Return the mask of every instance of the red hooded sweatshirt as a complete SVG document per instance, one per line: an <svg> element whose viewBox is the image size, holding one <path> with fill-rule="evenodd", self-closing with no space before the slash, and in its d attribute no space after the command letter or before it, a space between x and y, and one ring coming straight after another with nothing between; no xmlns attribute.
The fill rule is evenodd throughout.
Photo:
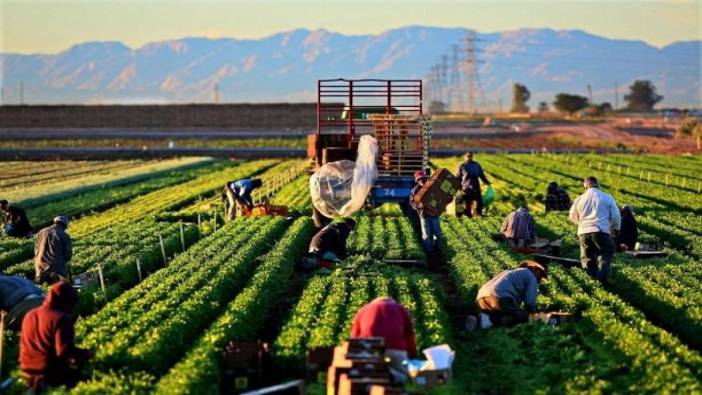
<svg viewBox="0 0 702 395"><path fill-rule="evenodd" d="M390 298L378 298L362 307L357 313L354 319L351 335L353 337L383 337L385 340L385 345L387 349L406 351L410 358L415 357L417 346L411 317L408 311L401 304Z"/></svg>
<svg viewBox="0 0 702 395"><path fill-rule="evenodd" d="M74 323L70 314L78 299L77 293L72 286L64 282L58 282L50 287L47 296L42 305L26 314L22 324L22 334L20 344L19 360L22 371L31 374L45 374L50 382L60 378L61 372L68 368L68 359L84 360L89 357L89 351L75 347L74 336Z"/></svg>

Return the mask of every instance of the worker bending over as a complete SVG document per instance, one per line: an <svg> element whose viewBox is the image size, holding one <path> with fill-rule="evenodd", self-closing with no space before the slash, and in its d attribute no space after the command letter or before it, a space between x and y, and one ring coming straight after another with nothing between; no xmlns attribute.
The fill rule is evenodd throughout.
<svg viewBox="0 0 702 395"><path fill-rule="evenodd" d="M473 152L465 153L464 162L459 165L457 174L461 181L462 197L464 208L464 213L472 217L482 216L483 204L480 179L487 185L491 185L479 163L473 160Z"/></svg>
<svg viewBox="0 0 702 395"><path fill-rule="evenodd" d="M403 362L415 357L417 345L411 315L405 307L390 297L380 297L363 306L355 315L351 333L351 337L383 337L386 350L386 357L390 358L390 368L393 377L399 381L406 381L408 373L406 366Z"/></svg>
<svg viewBox="0 0 702 395"><path fill-rule="evenodd" d="M249 210L253 209L253 204L251 194L254 190L262 186L262 179L250 179L246 178L225 184L225 192L229 205L227 216L227 220L232 221L236 216L236 214L238 205L242 206Z"/></svg>
<svg viewBox="0 0 702 395"><path fill-rule="evenodd" d="M32 236L32 229L26 213L22 208L14 205L10 205L7 200L0 200L0 210L4 215L5 219L4 224L4 231L8 236L18 238L26 238Z"/></svg>
<svg viewBox="0 0 702 395"><path fill-rule="evenodd" d="M638 238L638 227L637 222L634 216L634 211L632 207L628 205L624 205L620 210L621 222L620 232L615 237L615 245L622 251L632 251L635 249Z"/></svg>
<svg viewBox="0 0 702 395"><path fill-rule="evenodd" d="M442 236L442 232L440 222L440 217L432 215L424 209L423 204L415 201L415 196L424 185L428 178L426 171L420 170L414 173L415 184L416 184L412 190L410 196L410 204L415 211L417 211L420 220L420 224L423 248L425 252L431 259L434 255L438 239Z"/></svg>
<svg viewBox="0 0 702 395"><path fill-rule="evenodd" d="M309 253L315 255L323 266L329 266L324 264L338 261L346 257L346 241L352 231L355 227L356 223L352 218L344 218L343 222L337 222L329 224L316 233L312 239L309 248Z"/></svg>
<svg viewBox="0 0 702 395"><path fill-rule="evenodd" d="M578 234L580 246L580 260L589 275L603 283L606 283L615 249L615 245L610 232L619 232L621 221L620 211L612 196L600 190L598 180L591 176L584 179L585 192L574 200L569 216L572 222L578 225ZM597 262L601 262L599 268Z"/></svg>
<svg viewBox="0 0 702 395"><path fill-rule="evenodd" d="M526 204L522 204L518 209L510 213L505 219L500 229L500 233L504 236L512 249L525 249L529 245L535 241L535 221L529 212Z"/></svg>
<svg viewBox="0 0 702 395"><path fill-rule="evenodd" d="M19 360L22 376L35 393L42 392L51 387L66 385L71 388L80 380L80 365L94 355L91 351L79 348L75 345L74 332L74 323L71 313L78 300L78 294L69 283L60 281L50 287L46 298L41 306L28 312L22 324L22 335L20 341Z"/></svg>
<svg viewBox="0 0 702 395"><path fill-rule="evenodd" d="M570 198L567 192L563 189L555 182L550 182L547 188L547 192L545 202L545 209L547 212L552 211L559 211L568 210L570 207Z"/></svg>
<svg viewBox="0 0 702 395"><path fill-rule="evenodd" d="M44 299L44 292L30 281L22 277L16 276L8 276L0 275L0 309L6 313L4 323L4 328L14 331L20 331L23 319L27 312L41 305Z"/></svg>
<svg viewBox="0 0 702 395"><path fill-rule="evenodd" d="M70 236L66 231L70 220L64 216L59 216L54 218L53 225L43 229L37 234L35 245L35 281L41 284L43 283L52 284L57 281L67 278L69 274L68 264L72 257L72 241Z"/></svg>
<svg viewBox="0 0 702 395"><path fill-rule="evenodd" d="M535 261L522 261L517 269L503 271L481 287L476 298L480 314L480 327L487 328L494 326L511 326L528 321L529 314L536 311L536 301L539 283L547 276L546 268Z"/></svg>

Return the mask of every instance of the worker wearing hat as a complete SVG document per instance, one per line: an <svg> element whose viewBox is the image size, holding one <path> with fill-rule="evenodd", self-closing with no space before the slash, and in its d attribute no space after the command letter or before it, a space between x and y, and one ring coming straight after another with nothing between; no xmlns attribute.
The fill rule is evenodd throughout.
<svg viewBox="0 0 702 395"><path fill-rule="evenodd" d="M423 204L415 200L415 196L424 185L428 178L427 173L423 170L419 170L414 173L415 185L410 194L410 204L415 211L417 211L420 221L423 249L427 254L431 264L436 256L436 246L438 239L442 236L442 232L440 224L440 217L432 215L424 209Z"/></svg>
<svg viewBox="0 0 702 395"><path fill-rule="evenodd" d="M528 321L529 314L536 311L536 299L538 292L538 284L548 276L546 267L534 261L528 260L520 263L518 268L503 271L485 284L480 288L476 299L480 314L480 327L487 328L494 326L511 326ZM473 316L473 328L477 319Z"/></svg>
<svg viewBox="0 0 702 395"><path fill-rule="evenodd" d="M58 216L53 219L53 224L43 229L37 234L35 244L35 279L37 283L46 283L51 284L55 282L68 277L68 264L72 257L72 241L66 230L69 224L68 218L64 216Z"/></svg>
<svg viewBox="0 0 702 395"><path fill-rule="evenodd" d="M616 248L611 233L618 233L621 226L621 217L620 210L612 196L600 190L597 178L590 176L585 178L583 184L585 192L574 200L569 213L569 219L579 227L577 231L580 247L580 257L581 263L591 277L606 285L614 252Z"/></svg>

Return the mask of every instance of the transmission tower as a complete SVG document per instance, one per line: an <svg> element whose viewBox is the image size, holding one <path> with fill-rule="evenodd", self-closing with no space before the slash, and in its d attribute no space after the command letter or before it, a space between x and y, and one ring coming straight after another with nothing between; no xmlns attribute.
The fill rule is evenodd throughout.
<svg viewBox="0 0 702 395"><path fill-rule="evenodd" d="M441 61L439 65L440 85L441 88L440 101L446 104L447 109L451 107L451 98L449 86L448 81L448 77L449 59L448 55L445 54L441 56Z"/></svg>
<svg viewBox="0 0 702 395"><path fill-rule="evenodd" d="M466 53L465 70L465 75L467 84L468 112L470 114L476 114L476 96L479 96L484 102L484 96L480 83L478 72L478 64L481 62L477 59L476 54L477 50L475 45L477 40L474 31L468 30L466 35L465 46Z"/></svg>
<svg viewBox="0 0 702 395"><path fill-rule="evenodd" d="M452 106L450 107L451 111L460 112L464 111L463 88L462 90L461 76L462 50L460 46L454 43L451 48L451 66L450 89L452 100Z"/></svg>

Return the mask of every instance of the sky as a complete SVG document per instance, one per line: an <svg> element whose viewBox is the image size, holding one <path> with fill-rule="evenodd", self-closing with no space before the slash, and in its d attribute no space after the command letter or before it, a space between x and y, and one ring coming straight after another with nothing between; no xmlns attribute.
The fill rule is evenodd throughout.
<svg viewBox="0 0 702 395"><path fill-rule="evenodd" d="M298 28L316 29L321 28L346 34L376 34L390 29L411 25L470 28L483 33L528 28L580 29L610 38L643 40L650 44L661 47L676 41L702 39L702 0L511 0L476 1L462 0L363 0L347 1L335 0L317 1L269 0L249 1L199 0L0 0L0 52L29 53L57 53L75 44L90 41L120 41L133 48L138 48L146 43L192 36L250 38L258 38Z"/></svg>

